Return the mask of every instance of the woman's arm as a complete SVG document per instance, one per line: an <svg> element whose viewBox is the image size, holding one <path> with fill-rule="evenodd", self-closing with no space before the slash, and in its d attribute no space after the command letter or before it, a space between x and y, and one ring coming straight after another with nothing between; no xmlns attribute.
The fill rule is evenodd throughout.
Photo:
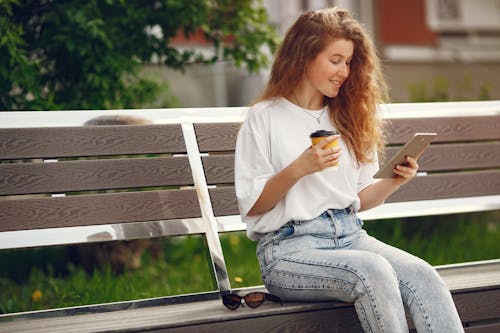
<svg viewBox="0 0 500 333"><path fill-rule="evenodd" d="M383 179L370 185L358 193L361 205L359 211L367 210L375 207L381 204L393 193L400 187L408 182L415 177L418 169L417 161L411 157L407 156L406 158L408 166L398 165L392 170L398 177L387 179Z"/></svg>
<svg viewBox="0 0 500 333"><path fill-rule="evenodd" d="M325 168L336 164L340 156L340 147L325 149L324 148L328 143L338 138L340 135L334 135L326 138L318 144L307 149L295 160L282 170L269 179L266 183L259 197L248 213L249 216L262 214L272 209L286 194L295 184L295 183L305 175L319 171Z"/></svg>

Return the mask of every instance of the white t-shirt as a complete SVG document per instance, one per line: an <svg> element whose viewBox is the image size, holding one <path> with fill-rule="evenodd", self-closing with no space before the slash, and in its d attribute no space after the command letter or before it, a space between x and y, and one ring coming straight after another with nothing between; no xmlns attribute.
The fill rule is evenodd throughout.
<svg viewBox="0 0 500 333"><path fill-rule="evenodd" d="M309 134L317 130L335 130L329 119L328 112L305 110L282 97L257 103L251 107L237 137L235 156L235 185L239 209L243 222L247 223L247 236L253 240L258 240L260 234L277 230L290 220L305 220L315 218L328 209L342 209L352 205L356 211L360 208L359 192L374 182L373 174L379 169L376 151L372 162L359 166L348 150L341 137L340 142L342 154L337 168L330 168L302 177L272 209L261 215L251 216L246 215L259 197L268 179L286 167L311 145ZM321 113L320 124L316 119Z"/></svg>

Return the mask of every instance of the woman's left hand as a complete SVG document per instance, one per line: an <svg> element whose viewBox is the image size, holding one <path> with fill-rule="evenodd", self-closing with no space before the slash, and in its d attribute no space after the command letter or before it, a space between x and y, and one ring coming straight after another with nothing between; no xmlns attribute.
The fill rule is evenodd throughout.
<svg viewBox="0 0 500 333"><path fill-rule="evenodd" d="M419 167L416 160L410 156L406 156L407 165L397 165L393 168L393 172L399 176L395 178L395 182L396 180L400 186L405 184L415 177L417 173Z"/></svg>
<svg viewBox="0 0 500 333"><path fill-rule="evenodd" d="M405 165L397 165L393 168L393 172L398 176L391 178L382 179L373 183L358 193L360 200L360 207L359 211L365 211L381 204L401 186L407 183L416 176L418 168L417 160L407 155Z"/></svg>

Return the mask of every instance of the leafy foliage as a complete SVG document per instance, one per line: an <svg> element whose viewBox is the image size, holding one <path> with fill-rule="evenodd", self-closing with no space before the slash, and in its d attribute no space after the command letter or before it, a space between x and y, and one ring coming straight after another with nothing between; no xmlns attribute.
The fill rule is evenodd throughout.
<svg viewBox="0 0 500 333"><path fill-rule="evenodd" d="M140 65L153 59L173 68L182 70L187 64L194 62L212 63L220 57L226 60L232 60L238 66L246 66L249 71L256 71L268 63L268 49L274 49L277 42L277 34L267 21L267 14L260 1L248 0L138 0L131 1L115 0L64 1L43 0L1 0L0 7L0 110L33 109L101 109L135 107L153 98L160 88L155 82L138 77ZM187 37L201 33L212 46L213 53L207 55L191 49L178 49L170 43L180 30Z"/></svg>

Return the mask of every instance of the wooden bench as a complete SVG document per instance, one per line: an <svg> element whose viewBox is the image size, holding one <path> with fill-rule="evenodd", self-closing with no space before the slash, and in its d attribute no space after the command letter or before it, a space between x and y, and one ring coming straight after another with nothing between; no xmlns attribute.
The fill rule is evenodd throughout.
<svg viewBox="0 0 500 333"><path fill-rule="evenodd" d="M267 302L257 309L241 308L236 311L227 310L220 301L219 293L232 290L219 238L220 233L245 230L237 211L233 182L234 149L237 132L248 108L217 108L213 109L176 109L97 111L0 112L0 249L133 239L193 234L201 234L206 237L218 290L204 293L7 315L0 316L0 332L134 332L230 332L283 331L362 332L352 304L337 302L276 304ZM394 104L382 106L383 116L390 120L388 156L415 132L438 132L439 136L420 161L421 175L389 198L386 204L359 215L366 220L400 217L459 213L500 209L500 101L486 102ZM436 267L450 288L467 332L495 332L500 330L500 259ZM262 285L238 290L243 294L251 290L263 290ZM121 189L141 189L125 192Z"/></svg>

